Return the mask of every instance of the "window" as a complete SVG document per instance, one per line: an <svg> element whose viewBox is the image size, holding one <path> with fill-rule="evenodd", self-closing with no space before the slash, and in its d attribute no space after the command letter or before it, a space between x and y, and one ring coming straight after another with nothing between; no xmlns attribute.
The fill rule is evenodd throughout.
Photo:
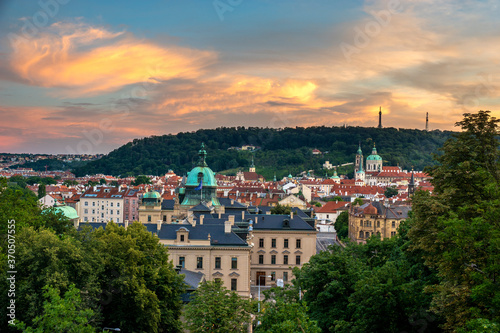
<svg viewBox="0 0 500 333"><path fill-rule="evenodd" d="M377 221L377 227L380 227L380 221Z"/></svg>
<svg viewBox="0 0 500 333"><path fill-rule="evenodd" d="M185 257L179 257L179 267L180 265L183 269L185 266Z"/></svg>
<svg viewBox="0 0 500 333"><path fill-rule="evenodd" d="M237 259L238 258L235 257L231 258L231 269L237 269Z"/></svg>
<svg viewBox="0 0 500 333"><path fill-rule="evenodd" d="M395 236L396 232L394 231L391 232L391 237L394 236Z"/></svg>
<svg viewBox="0 0 500 333"><path fill-rule="evenodd" d="M288 272L283 272L283 281L286 282L288 281Z"/></svg>
<svg viewBox="0 0 500 333"><path fill-rule="evenodd" d="M215 257L215 269L221 269L221 257Z"/></svg>
<svg viewBox="0 0 500 333"><path fill-rule="evenodd" d="M151 215L148 215L148 222L151 222Z"/></svg>
<svg viewBox="0 0 500 333"><path fill-rule="evenodd" d="M283 264L288 265L288 255L284 255L283 258Z"/></svg>
<svg viewBox="0 0 500 333"><path fill-rule="evenodd" d="M87 206L88 206L88 202L86 200L84 205Z"/></svg>
<svg viewBox="0 0 500 333"><path fill-rule="evenodd" d="M301 239L296 239L296 248L301 248Z"/></svg>
<svg viewBox="0 0 500 333"><path fill-rule="evenodd" d="M104 218L104 213L101 213L101 217Z"/></svg>
<svg viewBox="0 0 500 333"><path fill-rule="evenodd" d="M231 279L231 291L237 291L237 279Z"/></svg>
<svg viewBox="0 0 500 333"><path fill-rule="evenodd" d="M261 238L259 240L259 246L260 248L264 247L264 240L265 239Z"/></svg>
<svg viewBox="0 0 500 333"><path fill-rule="evenodd" d="M118 201L117 206L118 207L120 207L120 203Z"/></svg>
<svg viewBox="0 0 500 333"><path fill-rule="evenodd" d="M197 269L202 269L203 267L203 258L201 257L197 257Z"/></svg>
<svg viewBox="0 0 500 333"><path fill-rule="evenodd" d="M85 216L84 221L87 222L88 220L87 216L86 218Z"/></svg>
<svg viewBox="0 0 500 333"><path fill-rule="evenodd" d="M301 263L301 259L300 255L297 255L296 258L296 265L300 265Z"/></svg>
<svg viewBox="0 0 500 333"><path fill-rule="evenodd" d="M271 246L272 248L276 248L276 239L272 239L272 243Z"/></svg>
<svg viewBox="0 0 500 333"><path fill-rule="evenodd" d="M276 279L276 272L271 272L271 281L275 281Z"/></svg>
<svg viewBox="0 0 500 333"><path fill-rule="evenodd" d="M84 212L86 214L88 214L88 209L85 209Z"/></svg>
<svg viewBox="0 0 500 333"><path fill-rule="evenodd" d="M110 206L113 207L113 202L112 203L111 201Z"/></svg>
<svg viewBox="0 0 500 333"><path fill-rule="evenodd" d="M360 225L362 228L363 224L363 221L361 219L360 221Z"/></svg>
<svg viewBox="0 0 500 333"><path fill-rule="evenodd" d="M359 233L359 238L364 238L364 233L365 232L361 231Z"/></svg>
<svg viewBox="0 0 500 333"><path fill-rule="evenodd" d="M120 215L120 211L118 209L116 212L117 215Z"/></svg>
<svg viewBox="0 0 500 333"><path fill-rule="evenodd" d="M92 202L92 206L95 206L95 202Z"/></svg>
<svg viewBox="0 0 500 333"><path fill-rule="evenodd" d="M183 242L184 242L185 238L183 237L186 235L180 235L180 241Z"/></svg>
<svg viewBox="0 0 500 333"><path fill-rule="evenodd" d="M113 210L110 210L110 214L113 214Z"/></svg>
<svg viewBox="0 0 500 333"><path fill-rule="evenodd" d="M95 214L95 210L93 208L92 213L93 214Z"/></svg>
<svg viewBox="0 0 500 333"><path fill-rule="evenodd" d="M120 222L118 217L116 220L116 223L119 223Z"/></svg>
<svg viewBox="0 0 500 333"><path fill-rule="evenodd" d="M163 221L166 222L166 215L163 216Z"/></svg>
<svg viewBox="0 0 500 333"><path fill-rule="evenodd" d="M260 254L262 255L259 255L259 264L264 264L264 255Z"/></svg>
<svg viewBox="0 0 500 333"><path fill-rule="evenodd" d="M276 264L276 255L271 255L271 264L274 264L272 265Z"/></svg>
<svg viewBox="0 0 500 333"><path fill-rule="evenodd" d="M394 221L392 221L392 228L395 228L396 226L396 222Z"/></svg>
<svg viewBox="0 0 500 333"><path fill-rule="evenodd" d="M104 205L102 205L102 210L104 210Z"/></svg>
<svg viewBox="0 0 500 333"><path fill-rule="evenodd" d="M289 245L287 244L289 243L288 240L289 239L284 239L284 248L288 248Z"/></svg>

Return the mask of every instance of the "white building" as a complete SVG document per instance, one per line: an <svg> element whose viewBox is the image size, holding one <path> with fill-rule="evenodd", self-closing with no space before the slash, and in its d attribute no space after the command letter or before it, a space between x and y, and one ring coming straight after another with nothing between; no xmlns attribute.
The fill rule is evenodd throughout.
<svg viewBox="0 0 500 333"><path fill-rule="evenodd" d="M121 223L124 222L124 196L126 192L126 188L118 187L103 187L95 186L88 189L80 198L80 210L79 214L82 222L106 222L113 221L117 223Z"/></svg>

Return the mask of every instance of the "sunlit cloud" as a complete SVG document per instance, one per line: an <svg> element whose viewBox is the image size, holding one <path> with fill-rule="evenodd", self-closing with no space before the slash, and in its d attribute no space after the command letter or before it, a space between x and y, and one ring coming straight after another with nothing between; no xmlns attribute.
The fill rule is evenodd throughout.
<svg viewBox="0 0 500 333"><path fill-rule="evenodd" d="M191 49L177 46L159 46L145 40L140 40L131 35L124 32L118 32L114 33L100 27L94 27L81 23L55 23L34 39L18 43L10 58L11 69L29 84L44 87L55 87L62 88L62 93L67 96L76 96L98 94L117 90L127 85L150 80L166 80L174 78L193 78L199 76L205 66L216 60L215 52Z"/></svg>

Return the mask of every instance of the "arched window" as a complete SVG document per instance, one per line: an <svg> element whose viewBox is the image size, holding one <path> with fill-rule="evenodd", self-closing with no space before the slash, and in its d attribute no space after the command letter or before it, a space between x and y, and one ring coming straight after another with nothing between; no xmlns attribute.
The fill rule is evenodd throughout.
<svg viewBox="0 0 500 333"><path fill-rule="evenodd" d="M363 221L361 219L360 221L360 225L362 228L363 224Z"/></svg>
<svg viewBox="0 0 500 333"><path fill-rule="evenodd" d="M200 183L202 181L203 177L203 173L201 172L199 172L198 175L198 183Z"/></svg>
<svg viewBox="0 0 500 333"><path fill-rule="evenodd" d="M370 236L370 232L367 231L365 234L365 238L369 238Z"/></svg>
<svg viewBox="0 0 500 333"><path fill-rule="evenodd" d="M364 235L363 231L360 231L359 234L359 238L363 238L364 236Z"/></svg>

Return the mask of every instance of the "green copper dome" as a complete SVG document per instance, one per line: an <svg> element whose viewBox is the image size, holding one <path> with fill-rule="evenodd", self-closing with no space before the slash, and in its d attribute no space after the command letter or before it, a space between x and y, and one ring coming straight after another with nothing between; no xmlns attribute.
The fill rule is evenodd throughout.
<svg viewBox="0 0 500 333"><path fill-rule="evenodd" d="M79 217L75 209L69 206L56 206L55 208L54 206L55 212L60 212L66 217L69 219L78 219Z"/></svg>
<svg viewBox="0 0 500 333"><path fill-rule="evenodd" d="M204 187L208 186L211 187L216 187L217 183L213 171L208 167L202 167L198 166L193 169L189 172L187 177L186 186L191 186L198 187L200 182L199 177L201 175L202 185Z"/></svg>
<svg viewBox="0 0 500 333"><path fill-rule="evenodd" d="M340 177L338 175L336 169L334 173L334 175L330 178L333 179L339 179Z"/></svg>
<svg viewBox="0 0 500 333"><path fill-rule="evenodd" d="M372 150L371 156L370 154L367 158L367 161L372 160L382 160L382 159L377 153L376 147L374 146Z"/></svg>
<svg viewBox="0 0 500 333"><path fill-rule="evenodd" d="M360 144L358 147L357 154L358 155L363 155Z"/></svg>

